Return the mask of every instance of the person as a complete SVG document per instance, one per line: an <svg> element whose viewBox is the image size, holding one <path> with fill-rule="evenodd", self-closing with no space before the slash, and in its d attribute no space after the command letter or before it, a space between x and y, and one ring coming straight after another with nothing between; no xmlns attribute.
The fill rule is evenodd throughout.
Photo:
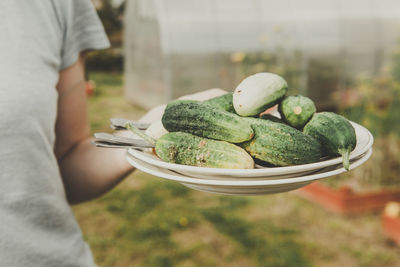
<svg viewBox="0 0 400 267"><path fill-rule="evenodd" d="M91 143L86 106L84 63L84 54L87 50L108 48L109 43L102 25L90 0L1 0L0 5L0 205L0 266L58 266L95 266L90 249L83 239L81 231L72 211L70 205L96 198L112 188L134 169L125 161L125 150L97 148ZM191 97L195 99L207 98L222 94L221 90L211 90ZM148 113L142 120L154 120L162 114L162 106Z"/></svg>

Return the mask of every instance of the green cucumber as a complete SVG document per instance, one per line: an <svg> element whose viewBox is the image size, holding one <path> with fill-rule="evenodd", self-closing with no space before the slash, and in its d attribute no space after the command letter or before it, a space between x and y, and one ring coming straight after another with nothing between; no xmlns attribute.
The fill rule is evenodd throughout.
<svg viewBox="0 0 400 267"><path fill-rule="evenodd" d="M277 166L286 166L304 164L318 162L321 157L321 147L317 140L286 124L261 119L251 118L245 118L252 125L255 135L252 140L242 143L241 146L253 157Z"/></svg>
<svg viewBox="0 0 400 267"><path fill-rule="evenodd" d="M315 113L310 121L304 126L303 132L313 137L320 142L327 155L332 156L337 156L341 155L343 158L343 165L346 170L349 170L349 162L350 152L355 148L357 140L355 130L349 121L342 116L332 112L322 112L320 113Z"/></svg>
<svg viewBox="0 0 400 267"><path fill-rule="evenodd" d="M251 139L254 135L251 125L241 117L235 114L227 112L219 108L199 103L178 103L174 105L166 107L162 120L163 125L168 132L187 132L198 136L235 143L243 142Z"/></svg>
<svg viewBox="0 0 400 267"><path fill-rule="evenodd" d="M243 149L233 144L224 141L220 141L203 138L188 133L178 132L172 132L164 135L156 141L155 150L158 157L167 162L195 166L217 168L242 169L249 169L254 168L254 162L250 155Z"/></svg>
<svg viewBox="0 0 400 267"><path fill-rule="evenodd" d="M207 104L216 107L218 107L228 112L235 113L235 110L233 106L233 95L232 93L228 93L226 94L209 99L202 102L203 104Z"/></svg>
<svg viewBox="0 0 400 267"><path fill-rule="evenodd" d="M279 105L278 109L282 119L287 123L293 127L300 129L304 127L304 126L311 118L316 111L315 103L309 98L301 95L296 96L291 96L285 97Z"/></svg>

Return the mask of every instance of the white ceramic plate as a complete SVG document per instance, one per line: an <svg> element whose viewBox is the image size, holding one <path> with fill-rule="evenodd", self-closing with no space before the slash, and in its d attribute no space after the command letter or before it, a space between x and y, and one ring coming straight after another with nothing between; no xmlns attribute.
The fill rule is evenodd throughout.
<svg viewBox="0 0 400 267"><path fill-rule="evenodd" d="M227 178L236 177L260 177L284 175L288 176L292 174L297 175L303 175L312 173L326 167L340 164L343 161L341 157L326 160L314 163L284 167L261 168L253 169L233 169L211 168L190 166L165 162L152 153L139 151L134 149L129 149L128 152L133 157L152 165L165 169L173 170L182 174L190 176L208 178L218 176ZM351 122L355 130L357 138L357 143L355 148L350 155L350 160L354 160L369 150L373 143L373 136L366 128L356 123Z"/></svg>
<svg viewBox="0 0 400 267"><path fill-rule="evenodd" d="M213 179L202 179L190 177L153 165L133 157L128 156L127 158L128 162L138 169L149 174L173 181L179 182L193 189L214 193L236 195L254 195L278 193L293 190L304 186L314 181L324 178L340 174L347 171L343 167L337 168L331 166L327 167L315 174L283 179L251 179L253 178L239 180L234 178L229 180ZM369 159L372 153L372 148L367 151L365 155L354 161L350 165L350 169L353 169L359 166Z"/></svg>
<svg viewBox="0 0 400 267"><path fill-rule="evenodd" d="M243 176L239 177L239 176L234 177L230 176L212 175L192 174L190 173L186 174L181 172L175 171L171 171L179 174L183 174L185 176L200 179L210 179L227 180L231 180L233 179L237 181L242 180L247 180L251 179L256 180L263 180L267 179L272 180L281 179L285 179L302 176L314 174L318 173L323 170L325 171L329 170L333 170L342 167L342 161L338 164L332 165L327 167L309 171L303 172L294 173L268 176L254 176L256 177ZM367 152L362 155L350 161L350 163L357 160L365 155ZM127 157L130 157L136 160L136 158L129 154L127 154ZM160 168L163 169L165 168Z"/></svg>

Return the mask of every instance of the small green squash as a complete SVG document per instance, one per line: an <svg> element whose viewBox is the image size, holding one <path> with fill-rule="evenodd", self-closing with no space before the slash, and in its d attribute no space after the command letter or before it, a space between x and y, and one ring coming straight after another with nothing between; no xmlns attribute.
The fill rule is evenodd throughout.
<svg viewBox="0 0 400 267"><path fill-rule="evenodd" d="M172 132L164 135L156 141L155 150L158 157L167 162L193 166L217 168L242 169L249 169L254 168L254 162L250 155L243 149L233 144L224 141L220 141L203 138L188 133L178 132Z"/></svg>
<svg viewBox="0 0 400 267"><path fill-rule="evenodd" d="M301 95L296 96L291 96L285 97L279 105L278 109L282 119L287 123L293 127L300 129L304 127L304 126L311 118L316 111L315 103L309 98Z"/></svg>
<svg viewBox="0 0 400 267"><path fill-rule="evenodd" d="M349 170L349 160L350 152L355 148L357 140L355 130L349 121L342 116L332 112L321 112L319 113L315 113L312 118L305 126L303 132L315 138L322 146L326 153L330 156L337 156L341 155L343 158L343 165L346 170Z"/></svg>

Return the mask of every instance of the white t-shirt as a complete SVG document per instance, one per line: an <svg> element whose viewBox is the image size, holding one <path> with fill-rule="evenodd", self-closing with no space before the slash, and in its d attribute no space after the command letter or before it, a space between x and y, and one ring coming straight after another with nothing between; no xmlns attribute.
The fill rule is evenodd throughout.
<svg viewBox="0 0 400 267"><path fill-rule="evenodd" d="M90 0L0 0L0 7L0 266L10 266L14 267L25 266L51 267L75 266L94 266L92 255L89 248L82 238L82 234L66 199L63 185L54 152L55 128L58 95L56 88L59 72L77 61L80 52L84 50L108 48L109 44L102 25Z"/></svg>

